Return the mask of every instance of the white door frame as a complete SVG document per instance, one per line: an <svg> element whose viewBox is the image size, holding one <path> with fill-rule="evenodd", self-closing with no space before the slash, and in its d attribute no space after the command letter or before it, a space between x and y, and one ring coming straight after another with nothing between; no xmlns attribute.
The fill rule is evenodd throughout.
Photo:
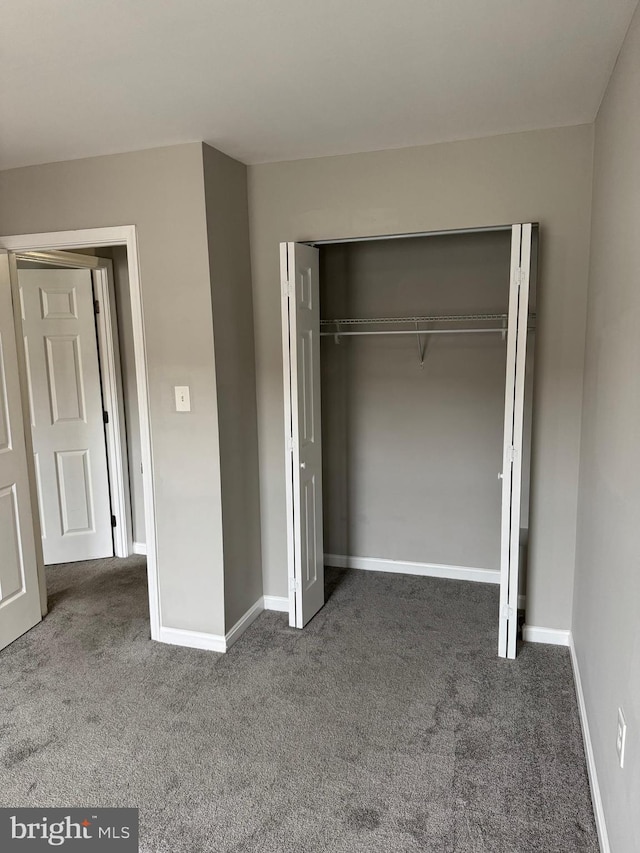
<svg viewBox="0 0 640 853"><path fill-rule="evenodd" d="M14 274L14 287L17 279L16 254L31 252L51 253L57 251L70 251L81 248L96 248L120 245L126 246L129 279L134 349L134 356L140 428L145 525L147 553L147 567L151 636L155 640L160 640L160 602L157 563L157 540L154 495L154 480L149 407L148 378L137 234L136 225L109 227L0 237L0 247L9 251ZM103 300L105 293L110 305L108 275L104 273L96 276L98 280L98 288ZM114 417L112 422L118 421L120 432L119 442L122 448L124 435L119 419ZM93 269L92 263L101 259L85 256L86 266ZM111 326L111 342L114 346L113 324L106 324ZM114 383L112 391L117 398L117 387ZM34 461L28 460L32 470ZM19 343L24 337L18 334ZM114 440L114 452L117 445Z"/></svg>
<svg viewBox="0 0 640 853"><path fill-rule="evenodd" d="M105 433L111 510L116 522L113 531L114 553L116 557L126 557L133 553L132 531L123 385L120 361L119 339L115 311L115 291L112 260L69 252L52 251L26 252L15 252L16 259L87 270L91 270L94 300L98 305L96 323L103 410L105 414Z"/></svg>

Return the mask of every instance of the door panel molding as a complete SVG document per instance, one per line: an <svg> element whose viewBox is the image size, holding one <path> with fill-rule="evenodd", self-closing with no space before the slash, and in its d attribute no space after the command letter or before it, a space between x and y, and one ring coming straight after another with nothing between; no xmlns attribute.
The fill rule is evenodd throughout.
<svg viewBox="0 0 640 853"><path fill-rule="evenodd" d="M3 545L4 558L2 562L4 571L0 574L0 607L4 607L17 596L24 593L26 589L25 567L21 544L20 527L17 498L16 483L0 488L0 528ZM14 560L8 559L12 554Z"/></svg>

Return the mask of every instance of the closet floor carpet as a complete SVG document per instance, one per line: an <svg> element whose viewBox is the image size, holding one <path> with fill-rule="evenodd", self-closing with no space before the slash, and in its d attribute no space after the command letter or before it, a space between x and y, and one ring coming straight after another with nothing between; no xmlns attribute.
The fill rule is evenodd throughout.
<svg viewBox="0 0 640 853"><path fill-rule="evenodd" d="M347 853L421 851L440 853L569 853L598 850L569 655L565 648L525 645L515 662L496 658L497 586L333 569L328 574L328 603L303 632L288 627L286 613L263 613L225 656L150 642L144 557L57 566L48 570L51 610L45 621L0 653L0 806L139 806L142 853L278 853L288 851Z"/></svg>

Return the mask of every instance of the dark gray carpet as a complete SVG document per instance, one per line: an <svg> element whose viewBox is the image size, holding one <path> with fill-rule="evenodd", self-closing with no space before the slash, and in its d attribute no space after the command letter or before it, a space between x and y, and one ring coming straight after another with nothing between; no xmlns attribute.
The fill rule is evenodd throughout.
<svg viewBox="0 0 640 853"><path fill-rule="evenodd" d="M226 655L159 645L149 640L144 559L134 558L56 567L49 570L51 612L44 622L0 654L0 804L11 806L139 806L141 817L141 850L147 853L230 853L291 851L344 853L430 851L437 853L568 853L598 850L568 650L527 645L514 663L496 657L497 589L492 586L360 572L331 572L329 602L304 632L288 628L286 614L264 613Z"/></svg>

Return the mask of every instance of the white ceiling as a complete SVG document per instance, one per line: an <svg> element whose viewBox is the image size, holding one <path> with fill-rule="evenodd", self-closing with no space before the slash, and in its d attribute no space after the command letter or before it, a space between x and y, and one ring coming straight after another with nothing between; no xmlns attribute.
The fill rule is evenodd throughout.
<svg viewBox="0 0 640 853"><path fill-rule="evenodd" d="M314 0L84 0L2 0L0 64L0 168L203 140L247 163L281 160L406 146L593 121L637 0Z"/></svg>

